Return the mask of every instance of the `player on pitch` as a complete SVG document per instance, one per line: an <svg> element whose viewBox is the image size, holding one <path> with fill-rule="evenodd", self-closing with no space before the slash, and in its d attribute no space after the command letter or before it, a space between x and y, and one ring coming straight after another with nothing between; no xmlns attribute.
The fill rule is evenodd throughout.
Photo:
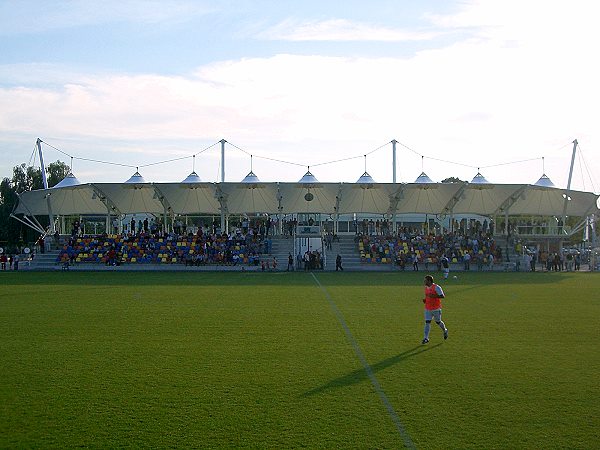
<svg viewBox="0 0 600 450"><path fill-rule="evenodd" d="M442 287L434 283L434 278L430 275L426 275L424 279L425 291L425 298L422 300L425 305L425 318L424 337L421 344L427 344L429 341L429 337L431 322L432 318L443 331L443 334L445 341L448 337L448 330L441 318L442 312L441 299L445 297Z"/></svg>

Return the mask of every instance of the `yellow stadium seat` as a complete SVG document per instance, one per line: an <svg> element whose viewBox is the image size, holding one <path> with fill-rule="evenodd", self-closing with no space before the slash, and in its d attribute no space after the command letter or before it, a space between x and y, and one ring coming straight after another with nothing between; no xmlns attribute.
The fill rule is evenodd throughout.
<svg viewBox="0 0 600 450"><path fill-rule="evenodd" d="M130 261L134 263L138 261L137 260L136 257L132 257Z"/></svg>

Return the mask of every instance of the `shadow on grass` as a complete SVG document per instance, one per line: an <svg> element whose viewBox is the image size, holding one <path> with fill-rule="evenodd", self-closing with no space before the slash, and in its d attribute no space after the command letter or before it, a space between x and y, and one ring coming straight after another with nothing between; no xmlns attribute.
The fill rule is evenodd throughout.
<svg viewBox="0 0 600 450"><path fill-rule="evenodd" d="M314 280L310 272L268 272L196 271L192 272L170 271L100 271L38 272L34 271L4 272L0 273L4 285L56 285L143 286L221 286L226 285L249 286L315 286ZM422 287L423 277L427 272L347 272L341 273L316 271L315 274L326 287L380 286ZM576 273L528 273L473 272L459 274L459 280L441 280L443 287L449 286L471 288L481 285L518 283L531 284L549 284L563 281L569 278L585 276L591 273ZM432 272L438 281L442 278L439 274Z"/></svg>
<svg viewBox="0 0 600 450"><path fill-rule="evenodd" d="M318 394L327 390L339 388L356 384L369 379L369 375L364 368L360 368L351 372L348 374L330 381L327 383L304 393L301 397L307 397ZM374 374L384 369L397 364L409 358L434 349L443 343L439 343L431 346L418 345L397 355L388 358L370 366L372 373Z"/></svg>

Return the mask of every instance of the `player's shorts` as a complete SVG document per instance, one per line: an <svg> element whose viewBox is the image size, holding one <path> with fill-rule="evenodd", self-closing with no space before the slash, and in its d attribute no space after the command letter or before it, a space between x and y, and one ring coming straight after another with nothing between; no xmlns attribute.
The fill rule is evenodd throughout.
<svg viewBox="0 0 600 450"><path fill-rule="evenodd" d="M425 319L426 321L430 321L434 318L435 322L439 322L441 321L442 309L430 310L425 309Z"/></svg>

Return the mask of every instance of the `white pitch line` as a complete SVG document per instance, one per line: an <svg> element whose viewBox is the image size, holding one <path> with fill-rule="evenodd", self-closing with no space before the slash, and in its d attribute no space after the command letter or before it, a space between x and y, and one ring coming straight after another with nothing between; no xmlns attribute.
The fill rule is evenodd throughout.
<svg viewBox="0 0 600 450"><path fill-rule="evenodd" d="M313 272L310 272L315 281L327 299L331 308L335 314L338 321L341 325L346 335L347 339L351 344L357 357L360 361L372 384L378 394L388 413L404 442L404 447L412 449L416 449L415 445L406 430L397 413L391 404L387 396L373 372L373 371L356 340L352 334L342 314L326 289L321 284Z"/></svg>

